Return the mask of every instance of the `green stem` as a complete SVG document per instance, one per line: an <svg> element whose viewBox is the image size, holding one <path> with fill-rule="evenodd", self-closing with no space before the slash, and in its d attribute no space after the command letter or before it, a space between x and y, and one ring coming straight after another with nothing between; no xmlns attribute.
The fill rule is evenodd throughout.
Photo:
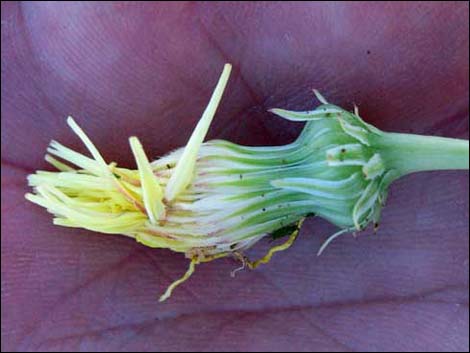
<svg viewBox="0 0 470 353"><path fill-rule="evenodd" d="M469 169L469 141L449 138L399 133L382 133L384 134L372 136L372 145L378 150L388 169L396 169L400 176L415 172L424 171L458 169Z"/></svg>

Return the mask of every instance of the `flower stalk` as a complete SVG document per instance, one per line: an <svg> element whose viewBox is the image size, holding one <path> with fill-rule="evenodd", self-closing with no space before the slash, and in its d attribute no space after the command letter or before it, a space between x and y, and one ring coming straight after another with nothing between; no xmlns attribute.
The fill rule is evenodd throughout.
<svg viewBox="0 0 470 353"><path fill-rule="evenodd" d="M410 174L414 172L440 170L459 169L469 169L469 142L465 140L454 139L450 138L399 133L383 133L379 138L373 137L373 143L382 156L389 168L397 170L402 175Z"/></svg>
<svg viewBox="0 0 470 353"><path fill-rule="evenodd" d="M294 142L283 146L249 147L221 140L203 142L228 81L232 66L227 63L209 103L186 146L152 162L147 157L137 137L131 137L129 143L137 165L136 170L119 167L115 162L107 164L89 138L70 116L67 121L72 130L79 136L91 154L91 158L71 150L55 141L51 142L46 160L57 168L57 172L39 171L27 178L35 193L26 194L27 199L45 208L54 215L54 224L69 227L79 227L103 233L126 235L147 246L155 248L165 248L184 253L190 261L189 269L183 277L170 285L160 300L167 300L175 287L189 278L198 264L230 255L243 262L243 267L254 268L263 263L267 263L275 252L287 249L294 241L305 217L316 215L328 220L340 228L321 248L319 254L335 238L344 233L362 230L372 223L377 227L390 183L401 176L418 171L446 169L468 169L468 141L436 137L383 132L362 120L356 107L352 113L329 103L315 90L316 96L322 104L312 111L300 112L272 108L271 112L287 120L305 122L304 130ZM286 242L272 248L263 258L250 262L243 253L266 235L275 238L287 236Z"/></svg>

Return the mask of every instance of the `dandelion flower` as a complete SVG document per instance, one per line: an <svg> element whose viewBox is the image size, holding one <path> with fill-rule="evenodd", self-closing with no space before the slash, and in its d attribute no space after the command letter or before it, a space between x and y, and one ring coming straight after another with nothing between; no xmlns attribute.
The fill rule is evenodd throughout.
<svg viewBox="0 0 470 353"><path fill-rule="evenodd" d="M321 105L310 111L290 111L282 109L270 109L273 113L287 120L305 122L304 129L295 141L283 146L248 147L221 140L204 141L230 75L231 65L226 64L208 105L186 145L150 163L137 136L128 139L138 169L121 168L115 162L107 163L90 139L70 116L66 122L83 142L92 157L78 153L55 141L50 142L46 158L58 171L38 171L27 178L34 192L25 195L28 200L45 208L54 215L54 224L67 227L79 227L102 233L126 235L151 248L165 248L184 253L191 263L183 277L171 284L159 300L170 298L174 288L189 278L198 264L230 255L242 261L243 267L254 268L269 261L274 253L288 248L294 242L305 216L321 216L341 229L329 238L319 250L319 255L331 241L342 234L364 230L371 222L377 228L390 183L403 176L413 172L444 169L469 169L469 141L437 137L383 132L362 120L356 107L352 113L330 103L318 92L314 92ZM243 253L262 238L270 235L276 238L286 236L285 242L270 249L266 256L256 261L249 261Z"/></svg>

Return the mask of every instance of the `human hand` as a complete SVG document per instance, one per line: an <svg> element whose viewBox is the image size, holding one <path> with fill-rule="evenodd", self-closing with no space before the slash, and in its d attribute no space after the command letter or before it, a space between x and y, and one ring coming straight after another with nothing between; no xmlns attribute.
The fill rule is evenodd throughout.
<svg viewBox="0 0 470 353"><path fill-rule="evenodd" d="M68 128L64 118L71 113L108 160L135 167L126 139L133 134L140 138L149 157L156 157L185 144L210 96L224 62L232 62L234 71L208 136L246 144L271 145L289 142L302 127L273 116L265 111L274 106L299 110L316 106L310 88L318 88L331 102L347 108L356 102L364 119L385 130L468 138L468 4L376 4L316 3L288 4L254 3L230 5L218 4L166 4L2 3L2 350L434 350L468 350L469 313L468 308L469 261L468 222L468 172L419 173L393 183L378 235L362 234L356 239L344 237L331 245L319 259L314 255L334 227L319 219L307 220L297 241L287 252L276 254L270 264L251 272L240 272L232 279L229 272L239 265L228 258L200 266L194 276L162 305L156 300L169 283L186 271L187 261L181 255L162 250L148 249L126 238L52 226L50 214L24 200L27 174L45 167L44 152L51 138L85 153L84 147ZM267 240L252 248L253 259L262 255L268 244Z"/></svg>

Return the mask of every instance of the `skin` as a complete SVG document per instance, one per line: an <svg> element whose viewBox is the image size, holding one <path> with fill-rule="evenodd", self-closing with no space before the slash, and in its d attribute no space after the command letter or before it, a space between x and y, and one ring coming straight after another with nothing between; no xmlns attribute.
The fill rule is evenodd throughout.
<svg viewBox="0 0 470 353"><path fill-rule="evenodd" d="M427 134L468 139L469 3L332 3L272 4L268 3L220 4L51 4L2 2L2 130L1 350L338 350L468 350L469 346L469 307L468 172L454 171L415 174L393 183L378 235L365 231L355 239L348 235L334 242L319 259L315 255L320 245L336 228L319 219L307 220L296 243L286 252L275 255L270 264L231 278L229 272L240 265L230 258L199 266L194 276L164 304L158 304L157 296L187 269L187 261L180 254L146 248L126 238L52 226L50 214L22 198L27 189L25 177L34 170L48 168L42 157L51 138L84 152L84 148L67 126L64 118L71 113L99 148L106 160L135 168L127 138L136 134L151 158L185 144L207 102L225 61L234 64L234 71L208 137L248 144L285 144L297 135L302 125L286 122L266 112L267 108L308 109L317 105L310 88L318 88L329 101L351 109L355 102L365 120L384 130ZM266 239L250 252L252 258L260 257L270 244Z"/></svg>

